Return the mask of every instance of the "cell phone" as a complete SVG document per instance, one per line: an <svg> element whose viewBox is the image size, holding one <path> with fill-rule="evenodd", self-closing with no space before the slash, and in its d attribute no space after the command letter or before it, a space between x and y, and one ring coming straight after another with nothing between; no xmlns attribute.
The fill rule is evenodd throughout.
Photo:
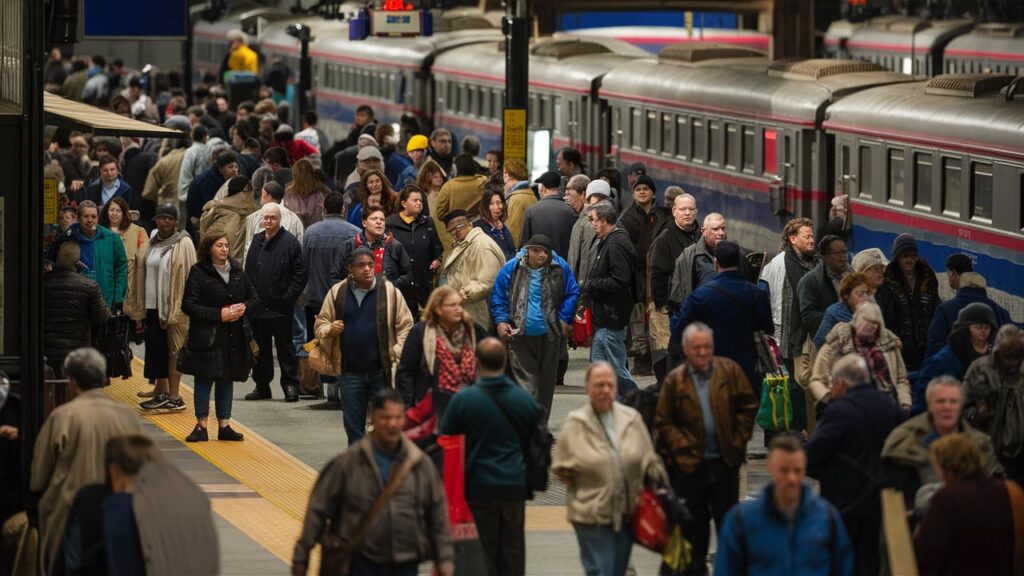
<svg viewBox="0 0 1024 576"><path fill-rule="evenodd" d="M140 212L137 210L129 210L129 217L131 221L139 221L140 219Z"/></svg>

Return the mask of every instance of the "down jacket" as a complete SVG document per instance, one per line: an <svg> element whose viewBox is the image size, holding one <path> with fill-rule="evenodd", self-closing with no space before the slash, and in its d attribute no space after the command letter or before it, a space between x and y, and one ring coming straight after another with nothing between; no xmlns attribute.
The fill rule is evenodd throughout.
<svg viewBox="0 0 1024 576"><path fill-rule="evenodd" d="M268 241L263 234L256 234L246 256L245 271L255 287L260 297L259 305L252 312L256 318L272 318L292 315L295 302L303 292L307 281L308 272L303 259L301 243L293 234L282 228Z"/></svg>
<svg viewBox="0 0 1024 576"><path fill-rule="evenodd" d="M625 229L616 225L605 238L599 241L594 252L594 261L586 284L583 291L590 298L594 327L620 330L628 325L634 301L635 289L634 277L637 273L637 254Z"/></svg>
<svg viewBox="0 0 1024 576"><path fill-rule="evenodd" d="M526 260L526 248L520 250L518 256L504 265L495 280L491 298L492 317L495 325L505 322L520 328L525 326L528 302L522 302L523 298L529 299L530 272ZM579 295L579 289L568 263L556 253L552 253L542 275L542 305L547 327L550 334L561 334L561 322L571 326L574 320L576 305Z"/></svg>
<svg viewBox="0 0 1024 576"><path fill-rule="evenodd" d="M43 276L43 332L44 352L50 364L57 368L69 352L77 348L91 345L93 330L106 321L110 314L95 281L75 271L56 268Z"/></svg>
<svg viewBox="0 0 1024 576"><path fill-rule="evenodd" d="M848 354L855 353L853 325L849 323L839 323L833 329L816 355L808 388L815 401L820 400L830 393L832 368L836 361ZM899 342L889 329L881 329L876 345L884 355L900 407L906 410L910 408L912 403L911 391L906 368L898 346Z"/></svg>
<svg viewBox="0 0 1024 576"><path fill-rule="evenodd" d="M884 276L885 297L879 299L886 326L903 342L902 354L908 370L915 371L920 367L925 357L927 337L936 309L941 302L938 291L938 283L934 272L927 262L919 258L915 266L915 286L909 286L903 273L899 270L897 261L890 262L885 271Z"/></svg>

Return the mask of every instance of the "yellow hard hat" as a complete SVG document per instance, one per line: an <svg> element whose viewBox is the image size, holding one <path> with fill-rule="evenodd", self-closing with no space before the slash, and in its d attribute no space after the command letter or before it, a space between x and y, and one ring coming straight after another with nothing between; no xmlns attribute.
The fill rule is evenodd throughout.
<svg viewBox="0 0 1024 576"><path fill-rule="evenodd" d="M428 148L428 138L423 135L415 135L409 138L407 145L407 153L415 150L424 150Z"/></svg>

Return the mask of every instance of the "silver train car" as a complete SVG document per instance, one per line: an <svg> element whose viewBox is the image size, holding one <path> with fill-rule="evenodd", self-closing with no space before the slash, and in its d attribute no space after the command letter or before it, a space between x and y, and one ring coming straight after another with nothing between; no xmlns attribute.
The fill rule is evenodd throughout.
<svg viewBox="0 0 1024 576"><path fill-rule="evenodd" d="M952 39L970 31L975 24L969 20L938 20L932 21L909 17L883 17L870 20L868 25L853 31L847 42L847 50L851 58L867 60L881 65L893 71L908 74L934 76L942 73L942 59L945 48Z"/></svg>
<svg viewBox="0 0 1024 576"><path fill-rule="evenodd" d="M945 49L943 67L946 74L989 73L1019 75L1024 74L1024 24L979 24L969 33L953 39Z"/></svg>

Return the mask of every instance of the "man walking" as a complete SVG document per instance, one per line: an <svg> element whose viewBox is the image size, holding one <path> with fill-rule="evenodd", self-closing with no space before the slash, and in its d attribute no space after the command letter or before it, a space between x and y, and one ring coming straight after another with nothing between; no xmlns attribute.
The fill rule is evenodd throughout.
<svg viewBox="0 0 1024 576"><path fill-rule="evenodd" d="M391 388L379 391L372 399L373 432L329 462L318 477L306 512L301 535L295 545L292 561L292 575L307 576L310 551L322 540L325 530L331 530L328 539L353 547L348 573L352 576L415 576L420 562L431 560L438 576L452 576L454 572L454 554L446 495L436 469L427 456L403 434L406 407L399 393ZM379 501L382 506L378 514L372 512ZM365 522L366 526L360 540L360 528Z"/></svg>
<svg viewBox="0 0 1024 576"><path fill-rule="evenodd" d="M696 243L700 237L700 231L696 221L698 211L696 201L692 195L681 193L672 200L672 222L667 224L653 241L648 255L648 289L650 301L649 310L649 325L652 366L657 382L661 382L668 371L667 360L667 353L669 341L669 317L678 310L669 308L669 297L675 261L686 248Z"/></svg>
<svg viewBox="0 0 1024 576"><path fill-rule="evenodd" d="M489 303L495 279L505 262L505 257L499 246L484 232L471 224L465 211L455 210L448 214L444 221L448 233L454 242L441 268L440 284L446 284L460 292L464 299L463 306L474 321L489 330L491 326Z"/></svg>
<svg viewBox="0 0 1024 576"><path fill-rule="evenodd" d="M689 294L697 287L710 280L716 273L714 262L715 249L718 242L727 239L726 222L723 216L717 213L710 213L704 219L700 237L692 244L686 247L674 261L668 301L669 312L673 316L682 306Z"/></svg>
<svg viewBox="0 0 1024 576"><path fill-rule="evenodd" d="M590 213L592 205L601 202L608 202L612 191L607 181L601 179L597 179L586 183L582 205L577 209L579 216L573 227L571 235L569 252L567 258L580 286L586 283L594 260L593 254L596 243L596 232L593 224L590 219ZM567 199L573 197L573 182L581 176L576 176L571 179L567 188ZM572 206L574 201L570 200Z"/></svg>
<svg viewBox="0 0 1024 576"><path fill-rule="evenodd" d="M695 322L686 327L682 339L686 362L668 374L660 392L655 417L655 424L666 459L670 479L675 493L686 500L692 519L684 524L684 530L693 545L693 561L687 570L687 574L707 574L706 557L710 540L710 522L713 518L720 533L725 514L737 503L739 490L739 467L744 463L746 447L751 436L758 403L740 366L730 359L713 355L714 341L712 330L703 323Z"/></svg>
<svg viewBox="0 0 1024 576"><path fill-rule="evenodd" d="M550 413L563 339L568 333L574 317L579 290L568 264L556 253L552 251L550 239L543 235L534 235L524 246L520 253L503 267L496 278L491 298L491 308L498 336L509 345L510 361L514 376L545 409L545 419Z"/></svg>
<svg viewBox="0 0 1024 576"><path fill-rule="evenodd" d="M295 302L306 286L307 270L302 257L302 248L295 236L281 227L281 213L277 204L271 203L263 207L263 233L255 237L246 258L245 272L257 291L259 302L250 316L253 334L259 349L252 377L256 384L253 391L245 396L245 400L264 400L273 397L269 386L274 374L272 344L276 344L277 355L281 373L280 381L287 402L298 401L298 372L296 352L292 342L292 328Z"/></svg>
<svg viewBox="0 0 1024 576"><path fill-rule="evenodd" d="M466 442L466 496L477 525L477 530L484 549L489 576L523 576L525 572L525 501L529 496L526 478L527 465L524 459L521 440L541 417L541 408L529 394L506 375L506 358L504 344L495 338L486 338L477 345L476 355L479 377L475 385L463 388L452 397L441 425L441 433L452 435L464 434Z"/></svg>
<svg viewBox="0 0 1024 576"><path fill-rule="evenodd" d="M578 217L573 208L566 204L560 194L558 186L559 178L555 172L549 172L544 174L538 181L541 186L540 200L525 211L520 241L524 242L535 235L544 235L550 239L553 251L563 258L568 254L572 229ZM548 181L543 180L550 176Z"/></svg>
<svg viewBox="0 0 1024 576"><path fill-rule="evenodd" d="M383 209L378 207L367 208L362 215L363 231L353 236L342 244L338 253L340 257L336 261L330 277L332 284L340 281L347 276L347 268L351 254L360 247L365 247L372 252L374 259L374 273L383 275L403 293L413 290L413 278L412 265L403 245L393 237L392 233L386 231L386 217Z"/></svg>

